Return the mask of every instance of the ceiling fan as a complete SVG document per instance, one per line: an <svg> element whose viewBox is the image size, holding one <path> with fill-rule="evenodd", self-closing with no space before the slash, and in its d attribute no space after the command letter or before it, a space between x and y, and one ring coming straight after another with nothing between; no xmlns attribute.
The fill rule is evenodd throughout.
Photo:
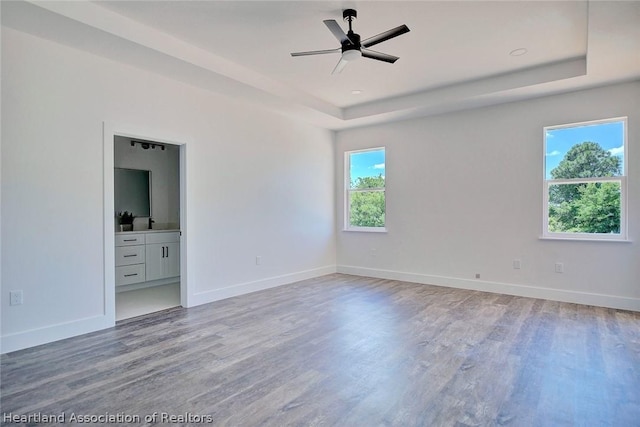
<svg viewBox="0 0 640 427"><path fill-rule="evenodd" d="M398 57L375 51L368 49L370 47L410 31L406 25L402 25L361 41L360 35L353 32L352 27L352 20L358 17L355 9L345 9L343 12L343 19L348 21L349 29L346 34L335 20L323 20L324 23L341 44L340 48L324 50L300 52L291 53L292 57L300 56L315 55L341 52L341 58L331 74L340 73L349 62L362 57L393 63L399 59Z"/></svg>

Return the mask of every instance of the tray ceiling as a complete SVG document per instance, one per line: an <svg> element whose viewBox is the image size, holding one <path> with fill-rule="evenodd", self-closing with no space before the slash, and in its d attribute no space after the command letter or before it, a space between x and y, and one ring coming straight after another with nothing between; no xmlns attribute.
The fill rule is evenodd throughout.
<svg viewBox="0 0 640 427"><path fill-rule="evenodd" d="M324 1L156 1L30 2L2 2L3 25L157 72L182 81L307 120L324 128L340 129L581 89L640 78L640 2L535 2L378 1L346 2ZM346 28L341 16L344 8L358 9L358 19L353 23L354 31L365 38L405 23L411 32L375 46L375 50L401 57L394 65L362 58L349 64L341 74L331 75L340 54L299 57L291 57L289 52L340 47L322 21L333 18ZM526 49L525 55L510 54L519 49Z"/></svg>

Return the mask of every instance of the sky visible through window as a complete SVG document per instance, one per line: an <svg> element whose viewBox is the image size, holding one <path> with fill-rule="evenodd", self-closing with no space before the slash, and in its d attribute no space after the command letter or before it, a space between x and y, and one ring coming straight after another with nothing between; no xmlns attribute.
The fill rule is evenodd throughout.
<svg viewBox="0 0 640 427"><path fill-rule="evenodd" d="M604 150L609 151L612 155L620 157L622 166L624 163L624 137L624 124L621 120L616 122L600 123L591 125L552 129L547 129L546 138L546 154L545 171L546 179L551 179L550 173L562 160L571 147L577 144L588 141L598 143Z"/></svg>
<svg viewBox="0 0 640 427"><path fill-rule="evenodd" d="M385 176L385 152L383 148L379 150L369 151L351 153L350 162L350 173L351 181L354 182L360 177L376 177L380 175Z"/></svg>

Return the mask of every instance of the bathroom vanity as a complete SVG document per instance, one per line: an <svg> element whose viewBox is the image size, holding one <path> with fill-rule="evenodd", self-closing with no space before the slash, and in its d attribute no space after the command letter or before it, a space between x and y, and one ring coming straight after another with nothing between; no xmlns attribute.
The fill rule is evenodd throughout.
<svg viewBox="0 0 640 427"><path fill-rule="evenodd" d="M115 254L116 276L115 281L117 292L164 284L179 281L180 271L180 230L146 230L130 232L115 232Z"/></svg>

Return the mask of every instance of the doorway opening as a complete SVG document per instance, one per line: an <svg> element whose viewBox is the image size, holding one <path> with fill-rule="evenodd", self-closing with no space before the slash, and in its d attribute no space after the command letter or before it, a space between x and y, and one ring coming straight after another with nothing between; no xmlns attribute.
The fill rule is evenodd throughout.
<svg viewBox="0 0 640 427"><path fill-rule="evenodd" d="M180 305L180 146L150 140L114 135L114 173L115 263L116 321L154 312Z"/></svg>
<svg viewBox="0 0 640 427"><path fill-rule="evenodd" d="M186 275L186 184L186 144L178 139L168 139L140 129L104 122L104 191L105 317L108 326L118 321L178 306L188 307L188 297Z"/></svg>

